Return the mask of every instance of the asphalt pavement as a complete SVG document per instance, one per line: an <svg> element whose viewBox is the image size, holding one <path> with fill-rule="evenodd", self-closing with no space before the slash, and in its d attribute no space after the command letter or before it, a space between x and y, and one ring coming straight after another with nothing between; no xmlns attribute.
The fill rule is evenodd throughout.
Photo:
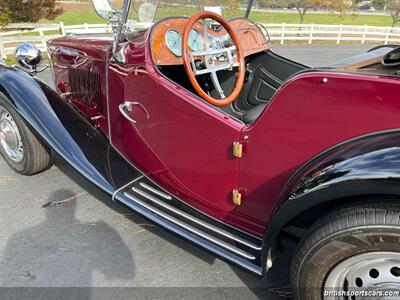
<svg viewBox="0 0 400 300"><path fill-rule="evenodd" d="M0 157L0 288L0 299L22 299L26 296L31 299L48 299L117 299L145 297L152 299L203 298L260 299L291 299L287 289L288 265L292 248L279 259L267 284L269 289L262 289L266 283L199 248L154 225L135 213L111 201L110 196L103 193L76 172L61 159L56 157L54 166L44 173L31 177L22 176L13 172ZM344 45L340 46L280 46L272 48L277 53L311 66L326 66L340 59L367 51L371 46ZM41 75L46 82L51 81L51 75L47 72Z"/></svg>

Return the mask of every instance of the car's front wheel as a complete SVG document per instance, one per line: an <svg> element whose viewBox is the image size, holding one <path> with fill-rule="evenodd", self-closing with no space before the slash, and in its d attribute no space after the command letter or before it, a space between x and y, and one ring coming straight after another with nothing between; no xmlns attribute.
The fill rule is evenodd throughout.
<svg viewBox="0 0 400 300"><path fill-rule="evenodd" d="M309 233L298 246L292 264L292 282L296 292L296 298L300 300L335 299L394 299L395 293L400 291L400 204L383 203L356 206L336 211L321 220L311 228Z"/></svg>
<svg viewBox="0 0 400 300"><path fill-rule="evenodd" d="M51 151L43 141L29 128L25 122L14 109L4 94L0 93L0 153L9 166L17 172L24 175L32 175L43 171L47 169L51 166Z"/></svg>

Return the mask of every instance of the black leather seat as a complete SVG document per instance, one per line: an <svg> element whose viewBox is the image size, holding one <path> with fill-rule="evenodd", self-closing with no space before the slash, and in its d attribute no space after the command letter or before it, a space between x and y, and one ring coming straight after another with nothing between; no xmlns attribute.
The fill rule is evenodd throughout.
<svg viewBox="0 0 400 300"><path fill-rule="evenodd" d="M241 118L244 123L250 124L254 123L264 110L267 104L260 104L251 109L242 115L242 118Z"/></svg>

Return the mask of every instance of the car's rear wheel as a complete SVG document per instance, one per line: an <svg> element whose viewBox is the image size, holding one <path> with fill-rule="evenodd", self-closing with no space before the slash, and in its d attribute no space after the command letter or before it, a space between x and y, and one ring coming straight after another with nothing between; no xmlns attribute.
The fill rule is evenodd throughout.
<svg viewBox="0 0 400 300"><path fill-rule="evenodd" d="M17 172L24 175L32 175L43 171L47 169L51 166L51 152L47 145L36 136L11 105L6 96L0 93L0 154L11 168Z"/></svg>
<svg viewBox="0 0 400 300"><path fill-rule="evenodd" d="M292 266L292 283L295 288L296 298L301 300L332 299L349 299L353 300L364 299L366 292L377 296L386 292L400 291L400 204L388 204L369 204L346 208L334 212L321 220L310 229L309 233L299 245L294 256ZM382 296L378 299L395 299L388 296Z"/></svg>

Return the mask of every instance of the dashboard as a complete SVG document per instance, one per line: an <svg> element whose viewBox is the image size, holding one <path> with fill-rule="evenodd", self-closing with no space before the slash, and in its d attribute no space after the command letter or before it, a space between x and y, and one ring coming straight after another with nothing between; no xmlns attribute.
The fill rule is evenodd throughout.
<svg viewBox="0 0 400 300"><path fill-rule="evenodd" d="M178 65L183 65L182 54L182 35L188 20L187 18L179 17L166 19L154 25L151 35L151 47L154 63L159 66ZM239 42L245 57L257 53L268 50L269 48L269 42L258 25L247 19L233 19L228 22L238 37ZM208 44L215 49L221 48L227 44L232 43L230 38L225 29L219 26L212 26L208 29ZM188 45L195 52L202 52L207 41L204 41L204 32L205 28L203 23L198 22L190 31Z"/></svg>

